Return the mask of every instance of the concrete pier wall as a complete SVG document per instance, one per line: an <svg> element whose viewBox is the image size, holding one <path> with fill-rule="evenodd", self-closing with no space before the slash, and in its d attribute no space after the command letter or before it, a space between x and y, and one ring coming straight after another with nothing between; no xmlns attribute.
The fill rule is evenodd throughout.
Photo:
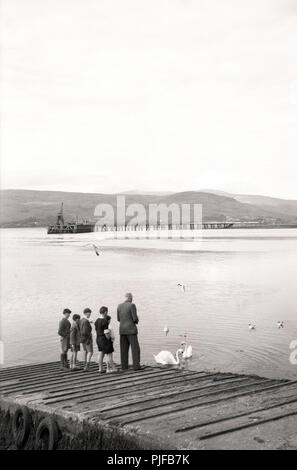
<svg viewBox="0 0 297 470"><path fill-rule="evenodd" d="M59 433L56 450L150 450L165 449L169 444L158 439L154 439L151 435L147 436L133 432L116 425L103 424L93 419L88 420L82 419L78 416L64 415L51 411L33 408L28 407L32 418L32 428L27 442L23 449L28 450L34 450L35 444L35 437L37 428L42 419L48 417L52 417L55 421L57 425ZM8 400L0 399L0 450L15 450L16 448L12 425L14 413L20 403L14 400Z"/></svg>

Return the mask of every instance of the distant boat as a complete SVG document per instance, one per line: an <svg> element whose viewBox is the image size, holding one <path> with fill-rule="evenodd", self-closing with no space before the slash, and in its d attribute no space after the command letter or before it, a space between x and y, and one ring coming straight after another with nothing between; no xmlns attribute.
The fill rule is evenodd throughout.
<svg viewBox="0 0 297 470"><path fill-rule="evenodd" d="M65 222L63 212L63 204L62 202L60 211L58 212L57 219L56 223L48 227L47 232L49 234L75 233L86 233L93 232L95 227L95 223L91 223L84 220L82 223L74 222Z"/></svg>

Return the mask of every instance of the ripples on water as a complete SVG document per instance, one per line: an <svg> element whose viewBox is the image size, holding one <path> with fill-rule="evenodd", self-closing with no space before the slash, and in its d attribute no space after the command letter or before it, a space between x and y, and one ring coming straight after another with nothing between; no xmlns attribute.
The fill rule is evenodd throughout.
<svg viewBox="0 0 297 470"><path fill-rule="evenodd" d="M88 234L47 236L45 229L3 229L1 233L2 301L2 337L5 342L6 365L55 360L59 357L57 330L61 310L69 306L74 313L80 313L85 306L92 307L94 320L101 305L107 305L113 318L113 327L117 332L116 307L127 291L133 291L140 318L140 338L143 362L152 362L152 355L163 349L175 352L185 332L194 352L190 368L260 374L265 376L297 378L297 366L289 362L290 342L297 339L297 230L205 230L202 242L167 240L107 240L100 242L102 255L97 258L91 248L82 247L86 243L96 239L97 234ZM185 294L175 285L181 281L187 285ZM285 328L280 330L275 326L278 320L284 320ZM248 322L256 323L256 331L248 331ZM166 338L162 329L166 323L171 332ZM119 361L119 342L117 337L115 359Z"/></svg>

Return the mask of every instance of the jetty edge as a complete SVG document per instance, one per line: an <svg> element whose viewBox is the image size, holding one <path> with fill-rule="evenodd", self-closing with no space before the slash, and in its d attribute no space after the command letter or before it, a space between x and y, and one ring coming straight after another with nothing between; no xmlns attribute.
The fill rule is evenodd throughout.
<svg viewBox="0 0 297 470"><path fill-rule="evenodd" d="M156 450L225 449L297 449L297 380L280 380L250 375L181 369L160 366L147 366L141 371L130 370L111 374L98 374L97 363L92 363L89 372L78 371L70 372L61 370L59 362L50 362L4 368L0 368L0 449L49 449Z"/></svg>

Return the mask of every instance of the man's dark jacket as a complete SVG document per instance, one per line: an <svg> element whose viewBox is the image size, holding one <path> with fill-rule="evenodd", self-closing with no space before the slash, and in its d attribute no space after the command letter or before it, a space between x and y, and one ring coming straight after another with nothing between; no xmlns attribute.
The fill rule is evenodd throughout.
<svg viewBox="0 0 297 470"><path fill-rule="evenodd" d="M138 332L136 325L139 321L137 314L137 310L135 304L128 301L126 301L118 305L117 312L117 319L120 323L119 331L120 335L126 335L137 334Z"/></svg>

